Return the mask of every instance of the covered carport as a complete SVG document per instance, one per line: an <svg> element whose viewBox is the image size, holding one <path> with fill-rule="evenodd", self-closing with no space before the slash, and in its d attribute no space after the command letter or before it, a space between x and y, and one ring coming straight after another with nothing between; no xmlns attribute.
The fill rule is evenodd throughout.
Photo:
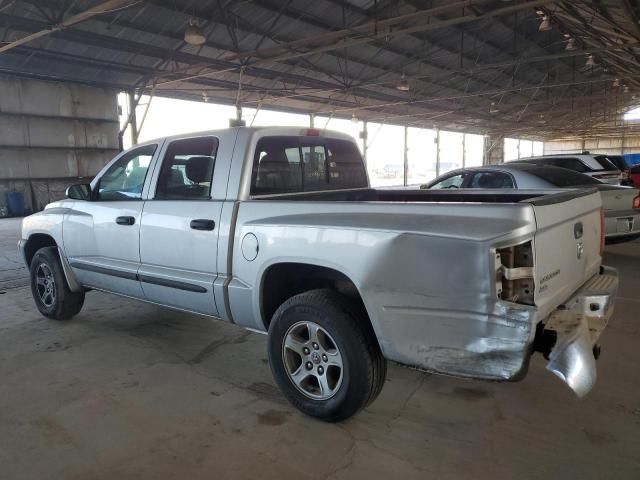
<svg viewBox="0 0 640 480"><path fill-rule="evenodd" d="M155 99L167 98L234 107L224 124L249 126L261 110L302 115L311 127L348 128L356 137L373 179L381 166L401 165L391 183L411 186L423 157L428 175L436 176L455 166L501 163L515 144L516 159L535 144L549 154L589 150L612 154L640 152L639 126L623 116L640 102L640 5L634 0L565 1L299 0L204 1L144 0L0 0L0 217L39 211L48 203L63 197L66 186L91 178L124 146L137 143L147 130ZM597 388L587 397L579 400L545 370L545 360L537 357L525 381L511 384L481 383L432 375L392 366L382 396L358 417L339 425L326 425L303 416L287 404L270 379L263 337L230 325L94 292L78 319L58 326L42 319L31 303L27 272L15 251L20 219L1 219L0 224L0 444L0 478L249 478L360 478L366 476L400 478L640 478L640 388L634 381L639 364L635 358L640 332L636 319L640 245L635 243L607 247L605 262L621 270L621 283L615 320L605 335ZM379 160L372 134L390 126L402 132L395 160ZM445 138L458 142L452 162ZM184 119L169 115L163 122L180 126Z"/></svg>

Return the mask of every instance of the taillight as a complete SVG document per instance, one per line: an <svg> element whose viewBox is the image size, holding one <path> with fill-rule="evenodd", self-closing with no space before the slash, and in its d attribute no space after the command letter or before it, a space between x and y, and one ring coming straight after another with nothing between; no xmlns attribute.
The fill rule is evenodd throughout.
<svg viewBox="0 0 640 480"><path fill-rule="evenodd" d="M496 292L499 299L509 302L530 305L534 305L534 294L535 288L534 277L534 259L532 242L529 241L523 244L497 249L496 252L495 264L496 270Z"/></svg>
<svg viewBox="0 0 640 480"><path fill-rule="evenodd" d="M320 136L320 131L319 129L311 128L306 130L306 136Z"/></svg>
<svg viewBox="0 0 640 480"><path fill-rule="evenodd" d="M602 207L600 210L600 226L601 230L600 235L600 256L602 257L604 253L605 243L605 219L604 210ZM635 199L634 202L635 204Z"/></svg>
<svg viewBox="0 0 640 480"><path fill-rule="evenodd" d="M635 209L640 209L640 194L633 199L632 208Z"/></svg>

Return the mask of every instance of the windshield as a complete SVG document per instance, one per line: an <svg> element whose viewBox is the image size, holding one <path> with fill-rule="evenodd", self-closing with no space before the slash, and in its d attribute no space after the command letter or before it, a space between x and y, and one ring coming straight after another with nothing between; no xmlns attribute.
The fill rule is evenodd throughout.
<svg viewBox="0 0 640 480"><path fill-rule="evenodd" d="M604 155L598 155L593 157L601 166L603 170L618 170L618 167L610 160Z"/></svg>
<svg viewBox="0 0 640 480"><path fill-rule="evenodd" d="M541 167L527 170L528 173L544 180L557 187L565 187L602 184L600 181L591 177L568 169L548 167Z"/></svg>
<svg viewBox="0 0 640 480"><path fill-rule="evenodd" d="M621 170L625 170L628 168L622 155L607 155L608 160L610 161L615 165Z"/></svg>

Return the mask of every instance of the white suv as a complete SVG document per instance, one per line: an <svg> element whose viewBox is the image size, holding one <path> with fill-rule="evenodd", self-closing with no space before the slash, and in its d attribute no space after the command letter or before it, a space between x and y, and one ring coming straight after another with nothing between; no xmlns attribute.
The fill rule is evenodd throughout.
<svg viewBox="0 0 640 480"><path fill-rule="evenodd" d="M520 158L520 159L509 163L529 163L541 165L549 165L568 169L579 172L608 184L619 185L622 180L622 172L608 159L606 155L595 155L584 152L580 154L569 154L547 155L536 157Z"/></svg>

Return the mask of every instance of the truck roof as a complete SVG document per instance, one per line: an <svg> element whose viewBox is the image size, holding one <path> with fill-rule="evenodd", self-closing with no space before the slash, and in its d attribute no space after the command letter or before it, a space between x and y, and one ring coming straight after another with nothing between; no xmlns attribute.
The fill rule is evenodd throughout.
<svg viewBox="0 0 640 480"><path fill-rule="evenodd" d="M347 134L335 130L296 126L252 126L248 127L231 127L220 129L207 130L177 134L173 135L160 137L144 141L137 144L135 146L157 143L161 141L203 136L221 136L236 131L249 131L251 135L260 134L259 136L318 136L354 141L353 137ZM319 132L319 134L309 135L306 132Z"/></svg>

